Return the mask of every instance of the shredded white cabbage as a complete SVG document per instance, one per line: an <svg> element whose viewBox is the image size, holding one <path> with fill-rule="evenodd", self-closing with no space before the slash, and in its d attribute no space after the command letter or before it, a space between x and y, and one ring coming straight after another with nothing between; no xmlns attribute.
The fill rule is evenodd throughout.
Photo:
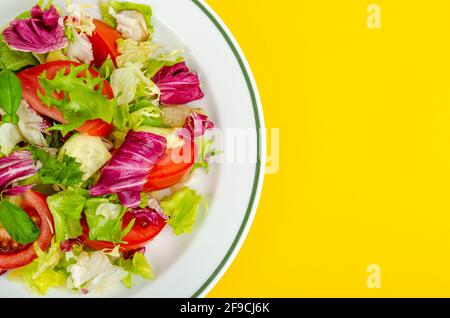
<svg viewBox="0 0 450 318"><path fill-rule="evenodd" d="M126 39L124 40L117 40L118 50L120 54L117 58L116 62L119 67L123 67L127 62L138 64L139 63L143 66L161 46L154 44L149 41L140 42L130 39Z"/></svg>
<svg viewBox="0 0 450 318"><path fill-rule="evenodd" d="M90 292L99 293L105 292L111 289L127 275L127 272L119 267L112 264L106 254L100 251L97 251L90 254L86 252L82 252L76 259L76 263L68 267L67 269L70 275L68 278L67 283L70 288L79 289L85 289Z"/></svg>
<svg viewBox="0 0 450 318"><path fill-rule="evenodd" d="M16 125L9 123L4 123L0 125L0 152L4 155L9 155L13 149L17 144L23 140L23 137L19 129Z"/></svg>
<svg viewBox="0 0 450 318"><path fill-rule="evenodd" d="M91 4L73 4L68 0L66 0L67 8L67 17L65 21L65 25L73 27L76 31L83 34L92 35L93 31L95 30L95 26L93 22L93 17L85 11L88 9L95 7Z"/></svg>
<svg viewBox="0 0 450 318"><path fill-rule="evenodd" d="M112 16L116 18L117 24L116 30L122 34L123 38L128 39L132 39L138 42L148 40L149 34L145 20L143 14L135 10L124 10L117 14L111 6L109 12Z"/></svg>
<svg viewBox="0 0 450 318"><path fill-rule="evenodd" d="M147 77L144 74L141 70L142 67L139 63L135 64L127 62L122 68L115 69L111 75L110 79L110 83L115 95L118 96L118 105L127 105L135 100L138 89L142 89L140 93L149 98L158 101L160 96L160 91L156 85Z"/></svg>
<svg viewBox="0 0 450 318"><path fill-rule="evenodd" d="M79 34L76 32L74 32L74 40L68 46L67 51L67 55L71 58L73 58L85 64L90 64L94 59L92 44L89 40L86 34Z"/></svg>
<svg viewBox="0 0 450 318"><path fill-rule="evenodd" d="M22 134L26 140L30 143L34 145L43 147L47 147L48 145L42 132L45 127L44 119L37 112L33 110L25 100L22 100L17 112L19 119L18 126Z"/></svg>

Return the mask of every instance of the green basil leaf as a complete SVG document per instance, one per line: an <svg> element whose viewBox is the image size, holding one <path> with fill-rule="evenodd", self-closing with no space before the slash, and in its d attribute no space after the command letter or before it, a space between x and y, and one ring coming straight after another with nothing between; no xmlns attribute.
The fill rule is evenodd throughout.
<svg viewBox="0 0 450 318"><path fill-rule="evenodd" d="M0 223L5 229L8 233L13 239L15 241L21 244L27 244L37 240L40 234L40 231L36 224L35 224L24 210L17 206L8 202L4 201L0 203Z"/></svg>
<svg viewBox="0 0 450 318"><path fill-rule="evenodd" d="M0 107L4 110L6 114L2 118L2 122L10 122L16 124L18 123L18 117L16 113L21 101L22 97L22 91L20 81L15 74L15 73L9 70L4 70L0 72Z"/></svg>

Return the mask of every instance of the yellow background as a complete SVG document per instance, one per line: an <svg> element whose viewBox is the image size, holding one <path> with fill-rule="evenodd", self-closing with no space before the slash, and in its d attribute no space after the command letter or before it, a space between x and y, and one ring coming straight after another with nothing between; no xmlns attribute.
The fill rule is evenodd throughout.
<svg viewBox="0 0 450 318"><path fill-rule="evenodd" d="M279 173L267 176L257 216L249 235L238 256L224 277L208 296L217 297L440 296L450 296L450 20L450 1L288 0L206 0L228 25L242 47L253 69L262 97L267 127L281 129L281 164ZM382 30L367 29L367 5L378 3L382 9ZM366 283L368 264L381 265L382 289L368 289Z"/></svg>

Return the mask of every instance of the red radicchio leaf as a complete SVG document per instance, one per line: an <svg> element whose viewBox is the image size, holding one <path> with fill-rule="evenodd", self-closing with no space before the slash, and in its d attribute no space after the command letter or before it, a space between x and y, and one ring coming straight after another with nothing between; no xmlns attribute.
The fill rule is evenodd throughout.
<svg viewBox="0 0 450 318"><path fill-rule="evenodd" d="M215 124L209 120L208 116L204 115L194 112L189 115L186 120L184 125L179 134L183 139L188 140L193 140L198 137L203 136L206 130L213 129Z"/></svg>
<svg viewBox="0 0 450 318"><path fill-rule="evenodd" d="M17 151L13 153L6 157L0 158L0 191L5 189L8 186L13 183L27 178L36 174L41 167L35 165L30 152L24 150L22 151Z"/></svg>
<svg viewBox="0 0 450 318"><path fill-rule="evenodd" d="M152 79L161 91L161 103L168 105L179 105L188 103L203 98L204 95L200 87L200 82L197 74L189 71L188 67L186 65L184 61L173 66L167 66L162 68Z"/></svg>
<svg viewBox="0 0 450 318"><path fill-rule="evenodd" d="M42 20L44 24L47 28L52 29L56 28L58 25L59 18L59 14L56 9L53 5L47 10L43 12L41 8L37 5L32 8L31 13L31 17L35 19Z"/></svg>
<svg viewBox="0 0 450 318"><path fill-rule="evenodd" d="M157 162L158 163L165 153L166 149L166 139L161 136L146 132L138 132L130 131L127 136L125 142L113 156L109 163L103 168L99 181L90 191L90 195L95 196L100 196L115 193L117 193L121 202L124 206L132 208L138 206L140 202L140 194L146 181L149 172Z"/></svg>
<svg viewBox="0 0 450 318"><path fill-rule="evenodd" d="M60 243L60 247L61 251L66 252L70 252L75 244L82 246L83 245L81 241L78 239L69 239Z"/></svg>
<svg viewBox="0 0 450 318"><path fill-rule="evenodd" d="M155 225L160 225L161 222L165 222L165 219L156 211L150 208L137 208L130 211L128 212L135 218L136 224L138 224L144 228L152 224Z"/></svg>
<svg viewBox="0 0 450 318"><path fill-rule="evenodd" d="M5 42L12 48L21 51L37 53L41 54L60 49L66 46L68 42L64 32L64 26L59 14L53 4L49 9L44 11L38 6L34 6L31 11L31 18L27 19L20 19L12 21L8 27L3 32Z"/></svg>
<svg viewBox="0 0 450 318"><path fill-rule="evenodd" d="M19 186L15 186L3 192L3 195L6 196L18 196L29 190L30 190L36 185L34 184L30 184L32 185Z"/></svg>
<svg viewBox="0 0 450 318"><path fill-rule="evenodd" d="M1 276L7 273L9 271L5 270L1 270L0 268L0 276Z"/></svg>
<svg viewBox="0 0 450 318"><path fill-rule="evenodd" d="M136 253L145 254L146 248L145 246L136 250L130 251L126 251L123 253L123 257L125 260L132 259L133 257Z"/></svg>

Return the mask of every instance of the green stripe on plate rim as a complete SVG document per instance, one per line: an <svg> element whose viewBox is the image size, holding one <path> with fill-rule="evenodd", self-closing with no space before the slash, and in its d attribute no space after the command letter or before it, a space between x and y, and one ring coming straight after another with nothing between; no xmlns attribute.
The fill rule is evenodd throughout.
<svg viewBox="0 0 450 318"><path fill-rule="evenodd" d="M260 177L261 161L261 139L260 132L261 124L256 96L249 74L245 66L242 58L233 42L228 34L209 10L198 0L192 0L192 2L198 6L215 25L225 39L236 58L239 64L247 84L251 97L255 118L256 128L258 129L257 136L257 159L254 182L252 192L244 219L236 237L233 242L226 255L215 270L201 287L193 294L192 298L199 297L208 287L218 275L228 261L234 251L240 240L249 220L255 200L257 192Z"/></svg>

